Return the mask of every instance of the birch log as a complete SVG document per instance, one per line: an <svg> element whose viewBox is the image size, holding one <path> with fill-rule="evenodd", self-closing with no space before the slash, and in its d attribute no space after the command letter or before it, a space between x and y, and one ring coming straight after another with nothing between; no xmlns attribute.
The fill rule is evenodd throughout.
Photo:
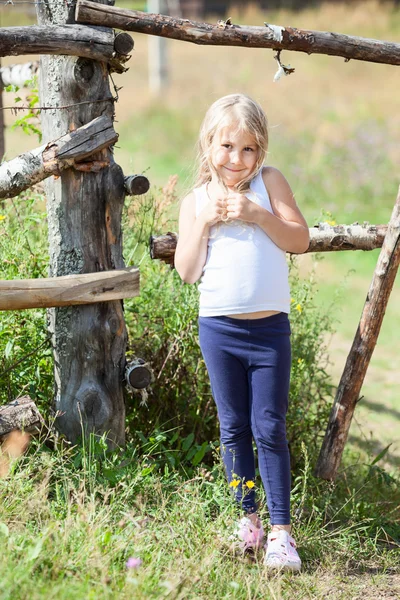
<svg viewBox="0 0 400 600"><path fill-rule="evenodd" d="M125 408L123 394L123 385L127 336L121 299L89 305L49 309L49 321L54 353L55 387L54 409L60 412L55 425L74 444L82 437L82 427L88 433L106 434L111 446L125 444ZM100 162L108 162L109 166L96 173L65 169L58 179L49 178L45 181L48 211L50 268L50 276L55 277L73 274L104 272L124 268L122 253L121 218L125 194L123 170L115 163L111 151L106 148L92 157ZM41 57L39 84L41 103L56 108L44 111L41 115L44 139L48 141L60 137L67 131L78 128L99 116L113 118L114 103L109 84L107 65L103 60L48 55ZM39 24L64 27L66 22L74 24L74 8L70 2L41 2L36 5ZM89 48L92 37L101 34L107 37L114 37L111 30L92 29L86 44ZM67 110L57 110L57 106L72 105Z"/></svg>
<svg viewBox="0 0 400 600"><path fill-rule="evenodd" d="M375 347L389 298L400 262L400 187L398 195L367 297L356 334L339 384L316 468L316 476L329 480L335 479L341 459L354 411L370 360Z"/></svg>
<svg viewBox="0 0 400 600"><path fill-rule="evenodd" d="M321 223L316 227L310 228L310 244L305 253L316 252L322 252L348 250L372 250L381 247L387 230L387 225L338 225L332 226L326 223ZM169 264L173 265L176 246L178 237L176 233L170 232L159 236L152 236L150 239L150 254L152 259L159 259Z"/></svg>
<svg viewBox="0 0 400 600"><path fill-rule="evenodd" d="M36 54L63 55L76 56L111 63L117 71L124 71L122 64L128 57L116 56L115 39L114 33L111 29L97 28L74 24L66 24L61 22L39 26L27 26L0 28L0 57L9 56Z"/></svg>
<svg viewBox="0 0 400 600"><path fill-rule="evenodd" d="M112 145L118 140L118 136L114 130L112 121L109 116L102 116L94 119L89 123L70 133L54 141L21 155L10 161L2 163L0 167L0 198L9 198L17 195L26 189L52 175L59 175L65 169L73 166L82 168L81 162L92 154Z"/></svg>
<svg viewBox="0 0 400 600"><path fill-rule="evenodd" d="M27 81L31 80L37 73L39 66L39 61L30 62L0 67L0 89L12 85L18 86L20 88L25 87Z"/></svg>
<svg viewBox="0 0 400 600"><path fill-rule="evenodd" d="M269 24L263 27L231 25L222 26L203 23L156 14L152 14L109 6L101 6L88 0L78 0L76 8L76 20L81 23L100 25L179 40L206 45L240 46L256 48L271 48L275 50L287 50L339 56L344 58L396 65L400 65L400 44L396 43L358 37L335 33L299 29Z"/></svg>
<svg viewBox="0 0 400 600"><path fill-rule="evenodd" d="M28 396L23 396L6 405L0 406L0 440L5 436L16 430L22 430L28 433L36 434L43 428L44 422L33 400Z"/></svg>
<svg viewBox="0 0 400 600"><path fill-rule="evenodd" d="M61 277L49 278L0 281L0 310L17 310L35 308L43 308L90 304L100 302L105 302L134 297L139 294L139 270L135 266L125 269L95 273L71 275Z"/></svg>

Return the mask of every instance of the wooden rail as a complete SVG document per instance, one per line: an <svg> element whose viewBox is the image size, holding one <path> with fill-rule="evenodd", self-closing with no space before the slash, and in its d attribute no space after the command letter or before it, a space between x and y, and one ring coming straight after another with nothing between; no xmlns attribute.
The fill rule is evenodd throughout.
<svg viewBox="0 0 400 600"><path fill-rule="evenodd" d="M50 278L0 281L0 310L17 310L35 308L44 308L88 304L130 298L139 295L139 268L131 267L125 269L83 274L79 274Z"/></svg>
<svg viewBox="0 0 400 600"><path fill-rule="evenodd" d="M110 63L114 70L120 72L124 71L123 63L127 61L129 49L133 49L133 39L126 33L116 36L112 30L104 30L83 25L71 24L69 25L38 25L15 27L0 28L0 57L33 54L66 55L77 56ZM123 53L119 53L119 49L123 49Z"/></svg>
<svg viewBox="0 0 400 600"><path fill-rule="evenodd" d="M326 223L320 223L318 227L314 227L310 228L310 245L306 252L329 252L345 250L372 250L381 247L387 230L387 225L361 225L357 224L349 225L330 225ZM151 237L150 242L150 254L153 259L159 259L169 264L173 265L175 251L178 237L176 233L168 232L167 234Z"/></svg>
<svg viewBox="0 0 400 600"><path fill-rule="evenodd" d="M99 4L85 0L78 0L75 16L77 22L110 27L205 45L240 46L251 48L270 48L276 50L286 50L330 55L343 57L347 60L353 59L395 65L400 65L400 44L397 43L346 35L338 33L306 30L267 24L263 27L199 23L185 19L180 19L158 14L152 14Z"/></svg>
<svg viewBox="0 0 400 600"><path fill-rule="evenodd" d="M100 116L85 125L58 139L21 155L0 165L0 198L9 198L17 195L26 189L52 175L59 175L65 168L74 167L78 170L97 170L109 164L105 161L81 162L86 158L99 151L116 143L118 136L114 129L111 118L107 116Z"/></svg>

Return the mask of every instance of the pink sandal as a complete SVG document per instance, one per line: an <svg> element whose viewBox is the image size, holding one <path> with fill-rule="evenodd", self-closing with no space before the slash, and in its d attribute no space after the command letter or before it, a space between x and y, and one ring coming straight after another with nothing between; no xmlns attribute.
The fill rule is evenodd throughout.
<svg viewBox="0 0 400 600"><path fill-rule="evenodd" d="M260 520L258 519L256 524L248 517L245 516L241 519L235 532L241 541L239 545L242 550L245 551L252 549L256 550L262 547L264 540L264 530Z"/></svg>
<svg viewBox="0 0 400 600"><path fill-rule="evenodd" d="M297 552L295 540L291 537L287 531L283 530L279 530L268 533L264 563L268 568L280 570L300 571L301 567L301 560Z"/></svg>

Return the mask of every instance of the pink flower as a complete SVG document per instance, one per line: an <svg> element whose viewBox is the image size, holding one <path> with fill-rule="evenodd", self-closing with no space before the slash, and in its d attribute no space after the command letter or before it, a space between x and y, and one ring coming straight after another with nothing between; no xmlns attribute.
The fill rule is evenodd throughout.
<svg viewBox="0 0 400 600"><path fill-rule="evenodd" d="M131 557L127 560L126 565L126 567L129 569L135 569L141 566L142 562L143 561L139 558L135 557Z"/></svg>

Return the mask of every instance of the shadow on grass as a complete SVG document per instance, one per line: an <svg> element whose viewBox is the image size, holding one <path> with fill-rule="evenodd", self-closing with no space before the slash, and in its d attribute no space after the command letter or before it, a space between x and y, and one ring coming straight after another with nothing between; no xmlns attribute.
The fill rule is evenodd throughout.
<svg viewBox="0 0 400 600"><path fill-rule="evenodd" d="M359 405L378 413L385 413L390 415L396 419L400 421L400 411L389 407L386 405L381 404L377 402L374 402L363 397L359 402Z"/></svg>
<svg viewBox="0 0 400 600"><path fill-rule="evenodd" d="M369 440L360 436L349 435L348 441L366 452L370 455L376 456L386 448L388 444L383 444L376 440ZM400 456L396 456L390 453L390 449L382 458L384 462L396 467L400 467Z"/></svg>

